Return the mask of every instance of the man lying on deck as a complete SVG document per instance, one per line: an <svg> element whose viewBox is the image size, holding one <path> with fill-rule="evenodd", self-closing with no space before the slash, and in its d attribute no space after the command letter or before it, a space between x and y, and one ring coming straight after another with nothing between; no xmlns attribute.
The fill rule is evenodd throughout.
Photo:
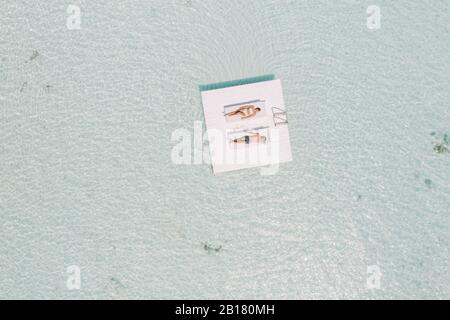
<svg viewBox="0 0 450 320"><path fill-rule="evenodd" d="M237 138L230 140L230 143L234 143L236 144L243 143L247 144L254 143L266 143L267 138L266 137L261 135L258 133L251 135L247 135Z"/></svg>

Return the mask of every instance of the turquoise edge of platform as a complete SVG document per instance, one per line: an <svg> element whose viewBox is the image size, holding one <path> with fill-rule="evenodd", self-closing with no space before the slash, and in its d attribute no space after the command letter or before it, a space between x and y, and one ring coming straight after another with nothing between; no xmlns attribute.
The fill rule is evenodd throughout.
<svg viewBox="0 0 450 320"><path fill-rule="evenodd" d="M199 85L199 88L200 92L204 91L220 89L230 87L248 84L266 81L274 80L275 78L274 74L270 74L268 75L264 75L260 76L241 79L237 80L233 80L224 82L213 83L204 85Z"/></svg>

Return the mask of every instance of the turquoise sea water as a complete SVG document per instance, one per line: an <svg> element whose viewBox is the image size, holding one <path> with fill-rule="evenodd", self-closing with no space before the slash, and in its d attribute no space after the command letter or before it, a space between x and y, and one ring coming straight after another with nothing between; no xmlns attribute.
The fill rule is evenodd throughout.
<svg viewBox="0 0 450 320"><path fill-rule="evenodd" d="M270 1L124 0L114 4L110 1L70 1L81 8L81 30L70 30L66 27L68 1L2 1L0 11L0 298L340 298L450 298L449 257L450 192L450 153L445 150L450 133L450 3L446 1ZM258 170L247 170L216 177L208 165L174 165L171 160L171 133L181 127L193 131L194 121L204 121L198 85L274 73L283 83L294 162L282 165L277 175L261 176ZM368 5L378 5L381 10L381 29L369 30L366 25ZM67 289L67 267L74 265L81 269L81 290ZM367 287L373 265L382 273L378 288Z"/></svg>

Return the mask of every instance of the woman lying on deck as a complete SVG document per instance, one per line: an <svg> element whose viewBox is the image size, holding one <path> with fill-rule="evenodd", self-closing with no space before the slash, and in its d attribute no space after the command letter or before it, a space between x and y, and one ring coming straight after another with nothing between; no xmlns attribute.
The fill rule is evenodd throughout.
<svg viewBox="0 0 450 320"><path fill-rule="evenodd" d="M260 107L256 107L253 105L245 105L240 107L236 110L225 114L225 116L231 116L229 117L236 116L240 116L241 119L249 118L255 116L257 112L261 111L261 109Z"/></svg>

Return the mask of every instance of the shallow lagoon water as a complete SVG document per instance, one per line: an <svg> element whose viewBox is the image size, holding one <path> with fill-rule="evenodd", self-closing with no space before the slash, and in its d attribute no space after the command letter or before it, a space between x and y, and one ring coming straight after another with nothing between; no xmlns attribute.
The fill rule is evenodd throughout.
<svg viewBox="0 0 450 320"><path fill-rule="evenodd" d="M382 16L380 30L368 30L366 23L368 1L226 1L124 1L113 5L107 1L72 1L81 8L81 30L66 29L66 1L0 3L0 161L0 298L8 298L394 298L449 298L450 153L435 146L445 146L445 134L450 135L450 57L449 26L450 4L446 1L377 1ZM281 166L277 175L263 176L255 169L214 177L208 164L176 165L171 162L171 133L181 127L193 131L194 121L204 121L198 85L272 73L283 82L294 161ZM67 290L68 265L81 267L81 290ZM368 287L375 265L381 273L379 288Z"/></svg>

